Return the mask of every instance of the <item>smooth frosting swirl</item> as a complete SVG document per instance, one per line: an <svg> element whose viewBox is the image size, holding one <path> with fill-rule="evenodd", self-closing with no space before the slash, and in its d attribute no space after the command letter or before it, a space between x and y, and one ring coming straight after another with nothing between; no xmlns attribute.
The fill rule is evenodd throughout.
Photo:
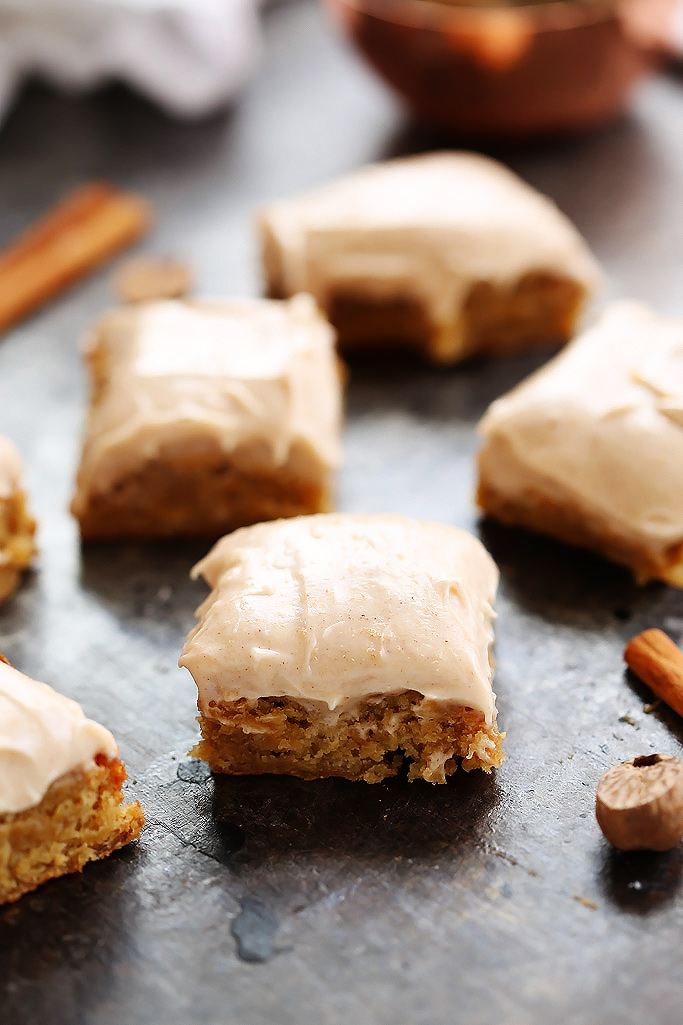
<svg viewBox="0 0 683 1025"><path fill-rule="evenodd" d="M495 564L477 539L456 527L416 521L403 516L331 514L293 518L241 529L223 538L193 570L193 576L202 575L214 590L198 611L199 624L184 646L179 664L189 669L198 685L200 710L211 716L210 702L286 695L325 704L332 711L367 697L414 690L428 698L453 702L481 710L489 724L496 713L489 652L493 640L492 619L498 576Z"/></svg>

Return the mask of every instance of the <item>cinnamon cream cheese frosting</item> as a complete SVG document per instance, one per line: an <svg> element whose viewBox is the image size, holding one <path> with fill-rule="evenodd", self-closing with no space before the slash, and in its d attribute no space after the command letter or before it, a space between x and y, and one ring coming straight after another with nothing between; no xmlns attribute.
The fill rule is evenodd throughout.
<svg viewBox="0 0 683 1025"><path fill-rule="evenodd" d="M540 371L492 405L479 426L485 441L480 458L481 478L504 500L534 492L557 504L572 505L591 525L591 529L622 540L633 549L645 549L657 561L683 542L683 321L666 318L635 302L612 303L598 322ZM679 563L662 576L683 587L683 569Z"/></svg>
<svg viewBox="0 0 683 1025"><path fill-rule="evenodd" d="M447 360L458 315L473 284L478 282L513 283L530 272L550 272L582 284L589 295L602 280L597 264L576 229L557 207L504 166L481 155L464 152L439 152L372 165L299 196L268 204L260 212L266 264L274 246L278 254L279 295L291 295L298 291L310 292L325 309L331 293L338 289L390 300L413 295L428 309L431 320L444 328L433 357Z"/></svg>
<svg viewBox="0 0 683 1025"><path fill-rule="evenodd" d="M340 462L339 432L341 405L332 331L309 296L300 295L287 302L260 300L210 301L160 301L112 311L101 319L86 343L86 353L92 366L95 390L74 504L76 516L92 492L105 492L126 474L170 450L191 456L212 443L227 453L240 452L244 464L283 465L295 445L331 469Z"/></svg>
<svg viewBox="0 0 683 1025"><path fill-rule="evenodd" d="M22 811L39 803L53 782L71 770L92 767L96 755L102 754L111 759L117 757L118 749L111 733L102 726L86 717L77 703L59 694L48 686L32 679L4 663L0 663L0 815Z"/></svg>
<svg viewBox="0 0 683 1025"><path fill-rule="evenodd" d="M481 712L489 725L495 716L490 649L493 641L492 618L498 575L495 564L477 539L454 527L416 521L402 516L327 514L301 517L247 527L223 538L193 570L193 577L203 576L213 591L198 611L199 623L183 649L180 665L187 667L198 685L200 712L211 716L211 703L287 695L339 713L369 696L415 691L425 697L460 704Z"/></svg>

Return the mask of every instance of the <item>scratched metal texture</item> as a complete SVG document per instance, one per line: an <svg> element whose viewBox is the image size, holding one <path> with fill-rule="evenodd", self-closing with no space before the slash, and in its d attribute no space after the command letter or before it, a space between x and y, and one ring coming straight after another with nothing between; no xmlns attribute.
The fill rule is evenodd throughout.
<svg viewBox="0 0 683 1025"><path fill-rule="evenodd" d="M86 389L76 344L87 322L111 301L108 274L102 272L11 332L0 344L0 429L20 443L40 528L40 558L15 599L0 611L0 648L18 667L70 694L115 732L149 821L140 843L75 876L55 881L0 912L0 1020L3 1025L337 1025L615 1025L680 1023L683 999L681 851L655 856L615 855L603 842L593 818L594 785L613 762L651 750L681 754L682 722L664 708L644 711L650 694L622 670L624 640L643 627L661 625L678 638L683 634L683 597L658 584L639 590L615 567L540 539L478 523L471 501L476 422L489 402L542 362L546 354L437 371L398 358L354 363L348 392L347 461L339 482L340 509L397 511L478 530L501 567L496 686L509 759L495 776L459 773L444 788L397 780L378 785L271 778L214 779L186 755L196 735L193 683L175 662L205 588L188 580L188 569L206 548L202 542L81 548L66 509L77 456ZM103 176L147 193L158 210L158 227L148 249L190 257L203 293L258 294L259 281L249 215L257 201L300 189L372 159L444 143L408 126L393 99L336 36L313 3L303 0L267 11L265 56L260 71L234 108L202 123L179 126L116 87L88 100L60 97L36 85L26 92L0 136L0 243L80 180ZM666 312L683 314L683 85L672 73L649 81L636 95L630 116L601 133L571 141L500 152L525 177L555 198L584 232L609 273L608 294L641 296Z"/></svg>

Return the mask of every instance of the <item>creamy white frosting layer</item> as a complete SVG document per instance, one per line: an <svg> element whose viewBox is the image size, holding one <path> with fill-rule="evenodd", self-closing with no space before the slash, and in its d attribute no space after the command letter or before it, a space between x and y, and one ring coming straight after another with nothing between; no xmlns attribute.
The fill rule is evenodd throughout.
<svg viewBox="0 0 683 1025"><path fill-rule="evenodd" d="M187 640L179 663L190 671L198 686L200 711L211 718L210 702L286 695L339 710L369 696L413 690L429 698L458 703L481 711L489 724L495 715L490 648L493 641L492 619L499 572L478 539L457 528L393 515L328 514L301 517L242 528L223 538L193 570L193 577L203 576L213 591L198 611L199 624Z"/></svg>
<svg viewBox="0 0 683 1025"><path fill-rule="evenodd" d="M99 320L85 346L93 371L97 393L90 414L79 475L76 506L85 501L89 493L106 491L125 475L170 450L189 453L218 445L226 454L240 450L243 464L284 465L295 446L299 454L331 471L340 463L341 388L334 350L334 333L310 296L299 295L286 302L259 300L209 301L161 301L112 311Z"/></svg>
<svg viewBox="0 0 683 1025"><path fill-rule="evenodd" d="M271 203L260 211L261 220L277 244L282 264L284 294L309 291L325 309L329 294L339 287L384 299L413 295L427 305L432 321L451 331L468 293L475 282L512 283L529 272L549 272L578 281L591 294L602 280L599 268L577 230L553 203L499 163L481 155L464 152L442 152L394 160L364 168L300 196Z"/></svg>
<svg viewBox="0 0 683 1025"><path fill-rule="evenodd" d="M23 467L21 458L14 444L4 437L0 436L0 498L5 499L22 488Z"/></svg>
<svg viewBox="0 0 683 1025"><path fill-rule="evenodd" d="M507 395L493 403L479 426L486 443L481 455L482 475L498 492L515 498L530 488L577 506L607 530L657 554L683 539L683 321L664 318L641 304L622 301L610 305L598 322L569 345L561 354Z"/></svg>
<svg viewBox="0 0 683 1025"><path fill-rule="evenodd" d="M71 770L91 768L98 753L112 759L119 753L112 734L102 726L86 717L77 703L59 694L45 684L36 681L0 661L0 814L19 812L37 805L42 799L52 783Z"/></svg>

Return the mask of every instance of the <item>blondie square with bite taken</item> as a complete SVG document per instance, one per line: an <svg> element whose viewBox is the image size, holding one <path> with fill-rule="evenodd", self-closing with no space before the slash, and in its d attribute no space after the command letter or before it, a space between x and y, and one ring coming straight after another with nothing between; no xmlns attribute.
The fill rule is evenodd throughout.
<svg viewBox="0 0 683 1025"><path fill-rule="evenodd" d="M581 312L601 281L599 269L578 231L553 203L499 163L475 153L441 152L400 159L365 167L301 195L268 203L258 214L267 294L281 298L302 290L312 293L335 327L342 349L397 345L417 350L433 363L451 365L475 353L500 354L568 340Z"/></svg>

